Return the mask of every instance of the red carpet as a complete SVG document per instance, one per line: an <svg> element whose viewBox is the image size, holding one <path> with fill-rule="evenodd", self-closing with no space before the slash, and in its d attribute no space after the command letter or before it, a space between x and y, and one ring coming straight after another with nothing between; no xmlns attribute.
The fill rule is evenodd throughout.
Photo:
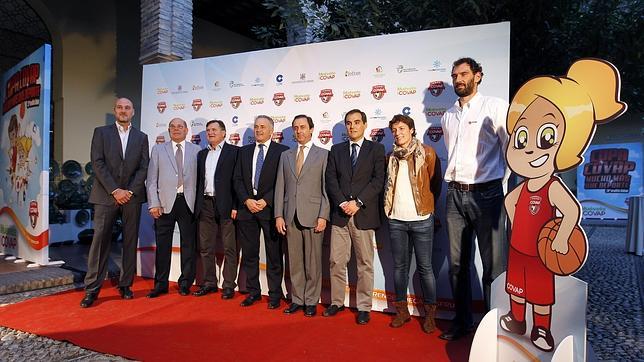
<svg viewBox="0 0 644 362"><path fill-rule="evenodd" d="M356 312L347 310L330 319L322 317L323 306L318 305L318 315L313 318L304 317L301 312L295 315L283 315L282 308L269 311L265 300L245 309L238 305L244 297L238 293L233 300L223 301L218 293L202 297L180 296L174 284L168 294L152 300L145 297L152 284L151 280L137 279L133 288L135 300L121 300L116 289L107 282L97 302L91 308L83 309L78 306L84 292L72 291L46 297L37 298L0 308L0 325L60 340L68 341L84 348L140 360L263 360L349 361L379 360L467 361L471 337L456 342L446 343L438 338L440 330L428 335L421 331L418 318L398 330L388 327L391 315L375 312L371 313L372 320L366 327L355 324ZM439 320L439 328L444 329L448 323Z"/></svg>

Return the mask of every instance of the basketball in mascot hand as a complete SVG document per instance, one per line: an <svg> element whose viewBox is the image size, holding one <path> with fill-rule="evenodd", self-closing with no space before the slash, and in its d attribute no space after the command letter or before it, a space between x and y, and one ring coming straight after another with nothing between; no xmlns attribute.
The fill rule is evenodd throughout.
<svg viewBox="0 0 644 362"><path fill-rule="evenodd" d="M545 224L542 228L539 234L537 243L539 256L545 267L556 275L565 276L570 275L579 270L584 263L587 255L587 243L585 235L578 225L575 226L568 240L568 244L569 248L567 254L561 254L551 249L551 245L559 228L562 218L554 218Z"/></svg>

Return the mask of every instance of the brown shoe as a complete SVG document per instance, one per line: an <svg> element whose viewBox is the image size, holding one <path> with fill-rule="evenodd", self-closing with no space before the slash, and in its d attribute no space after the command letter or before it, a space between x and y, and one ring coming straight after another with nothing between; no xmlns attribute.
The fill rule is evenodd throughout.
<svg viewBox="0 0 644 362"><path fill-rule="evenodd" d="M403 301L399 302L393 302L396 309L396 315L390 324L390 327L394 328L398 328L403 326L403 325L411 320L411 317L408 308L407 301Z"/></svg>
<svg viewBox="0 0 644 362"><path fill-rule="evenodd" d="M431 333L436 329L435 320L436 304L424 304L425 318L422 325L422 328L425 333Z"/></svg>

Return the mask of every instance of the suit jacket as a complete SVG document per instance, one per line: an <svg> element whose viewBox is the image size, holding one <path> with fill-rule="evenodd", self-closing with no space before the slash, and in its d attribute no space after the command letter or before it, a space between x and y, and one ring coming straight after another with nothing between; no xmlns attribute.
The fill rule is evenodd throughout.
<svg viewBox="0 0 644 362"><path fill-rule="evenodd" d="M352 171L349 141L333 145L329 154L328 164L326 172L326 185L331 205L331 221L334 226L346 226L349 218L339 206L342 202L352 200L360 200L363 204L362 209L357 212L354 217L354 222L359 229L377 229L381 223L381 211L380 202L385 180L385 151L382 145L365 139L359 153L355 171Z"/></svg>
<svg viewBox="0 0 644 362"><path fill-rule="evenodd" d="M236 196L234 195L233 182L234 169L237 161L239 147L227 143L223 141L221 152L215 169L214 184L216 199L216 207L222 220L230 220L231 210L237 208ZM195 205L195 216L198 217L203 203L203 197L205 189L206 159L210 149L204 148L197 154L197 191Z"/></svg>
<svg viewBox="0 0 644 362"><path fill-rule="evenodd" d="M150 157L148 172L147 182L148 208L163 207L163 213L170 213L173 207L177 192L178 174L178 170L171 140L162 144L157 144L153 146ZM190 209L194 214L194 208L196 195L197 161L197 155L200 150L199 146L195 145L188 141L185 142L183 173L184 185L184 196Z"/></svg>
<svg viewBox="0 0 644 362"><path fill-rule="evenodd" d="M115 205L115 200L111 194L115 189L119 188L132 191L133 195L130 202L137 203L142 203L146 202L145 182L148 168L149 156L148 138L146 134L131 126L126 147L125 158L123 157L121 141L116 124L112 124L95 128L91 144L90 156L95 177L89 200L90 204Z"/></svg>
<svg viewBox="0 0 644 362"><path fill-rule="evenodd" d="M329 219L329 202L325 186L325 177L328 155L328 151L313 144L306 158L298 178L296 168L296 159L299 149L299 145L282 153L280 159L275 187L274 202L274 217L284 217L287 226L292 222L296 213L299 223L305 227L312 228L316 226L318 218Z"/></svg>
<svg viewBox="0 0 644 362"><path fill-rule="evenodd" d="M245 205L245 201L251 198L258 200L263 199L268 205L261 211L254 215L261 220L271 220L273 217L273 210L274 188L279 161L281 153L289 149L287 146L271 141L268 151L265 155L264 162L260 175L257 195L253 195L253 178L252 180L253 156L254 150L256 146L255 143L243 146L239 149L238 160L235 169L234 182L234 186L238 201L240 205L237 216L238 220L249 220L254 216Z"/></svg>

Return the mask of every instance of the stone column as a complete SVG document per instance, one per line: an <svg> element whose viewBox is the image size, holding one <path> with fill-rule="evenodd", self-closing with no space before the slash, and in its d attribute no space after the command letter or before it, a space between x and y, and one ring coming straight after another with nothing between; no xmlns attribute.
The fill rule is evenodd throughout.
<svg viewBox="0 0 644 362"><path fill-rule="evenodd" d="M140 55L139 60L141 64L147 64L188 59L192 59L192 40L193 20L192 15L193 7L192 0L141 0L141 18Z"/></svg>

